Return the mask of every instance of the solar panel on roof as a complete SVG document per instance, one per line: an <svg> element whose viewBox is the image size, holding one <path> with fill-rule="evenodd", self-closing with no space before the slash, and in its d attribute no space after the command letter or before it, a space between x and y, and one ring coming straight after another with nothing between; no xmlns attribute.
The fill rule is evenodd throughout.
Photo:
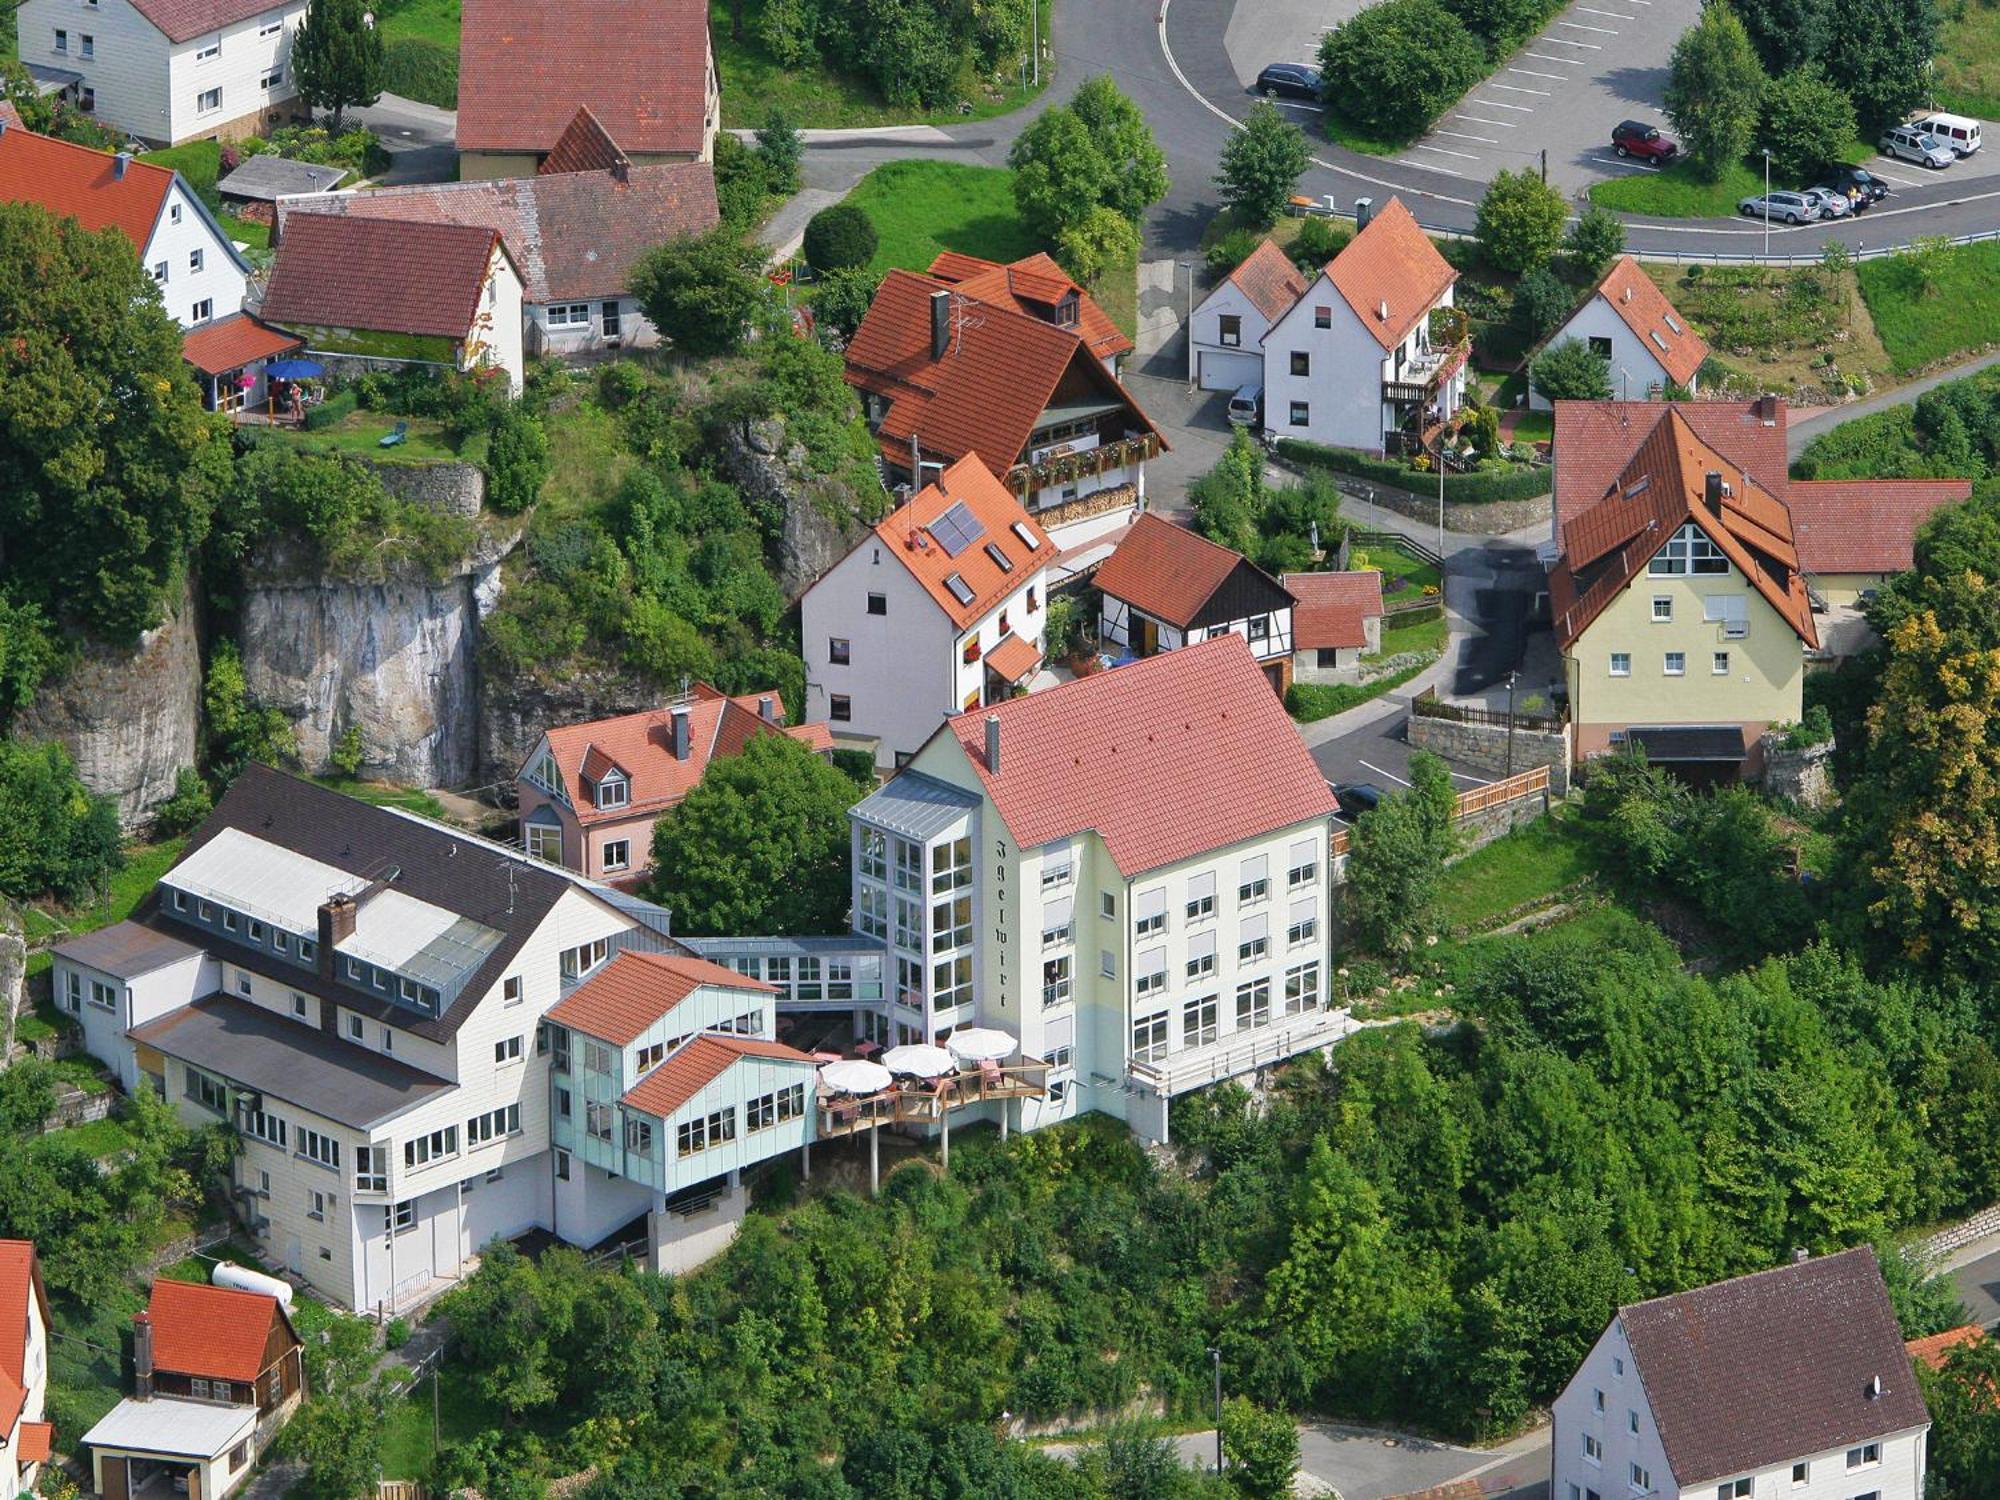
<svg viewBox="0 0 2000 1500"><path fill-rule="evenodd" d="M984 527L963 502L956 502L927 527L949 556L957 557L984 534Z"/></svg>
<svg viewBox="0 0 2000 1500"><path fill-rule="evenodd" d="M961 575L955 572L946 576L943 583L961 605L969 605L975 597L974 592L967 584Z"/></svg>
<svg viewBox="0 0 2000 1500"><path fill-rule="evenodd" d="M1004 572L1012 573L1014 566L1012 561L996 543L988 542L984 549L989 558Z"/></svg>

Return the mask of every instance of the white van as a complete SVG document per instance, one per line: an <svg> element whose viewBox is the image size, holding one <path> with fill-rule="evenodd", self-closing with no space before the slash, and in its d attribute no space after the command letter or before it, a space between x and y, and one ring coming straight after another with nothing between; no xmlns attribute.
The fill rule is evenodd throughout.
<svg viewBox="0 0 2000 1500"><path fill-rule="evenodd" d="M1259 425L1261 418L1263 391L1262 383L1248 383L1236 389L1228 403L1226 415L1229 423L1236 426L1253 427Z"/></svg>
<svg viewBox="0 0 2000 1500"><path fill-rule="evenodd" d="M1916 127L1938 138L1951 148L1958 158L1968 157L1978 150L1981 144L1981 124L1978 120L1952 114L1938 113L1918 121Z"/></svg>

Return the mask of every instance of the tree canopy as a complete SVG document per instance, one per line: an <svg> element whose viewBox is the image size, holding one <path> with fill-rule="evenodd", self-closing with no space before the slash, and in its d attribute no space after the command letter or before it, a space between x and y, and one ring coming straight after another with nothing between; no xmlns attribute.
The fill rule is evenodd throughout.
<svg viewBox="0 0 2000 1500"><path fill-rule="evenodd" d="M1238 224L1258 229L1269 229L1284 211L1312 157L1305 136L1268 99L1254 105L1241 130L1232 132L1222 151L1216 182L1225 205L1231 210Z"/></svg>
<svg viewBox="0 0 2000 1500"><path fill-rule="evenodd" d="M1531 168L1501 169L1491 181L1477 208L1477 232L1483 255L1495 266L1519 273L1548 266L1562 246L1568 206L1562 192L1543 181Z"/></svg>
<svg viewBox="0 0 2000 1500"><path fill-rule="evenodd" d="M381 95L383 79L383 39L361 0L317 0L292 46L292 66L300 95L311 107L332 110L332 131L338 135L346 108L373 105Z"/></svg>
<svg viewBox="0 0 2000 1500"><path fill-rule="evenodd" d="M1438 0L1381 0L1341 23L1323 37L1319 54L1320 71L1327 82L1326 107L1357 127L1392 142L1413 140L1483 74L1485 53L1480 41Z"/></svg>
<svg viewBox="0 0 2000 1500"><path fill-rule="evenodd" d="M1529 373L1530 383L1535 391L1550 400L1605 400L1612 396L1609 361L1592 351L1589 344L1570 336L1546 347L1532 362Z"/></svg>
<svg viewBox="0 0 2000 1500"><path fill-rule="evenodd" d="M1682 147L1693 168L1709 181L1718 180L1729 167L1741 161L1752 145L1766 80L1743 24L1731 6L1705 3L1695 24L1682 33L1673 50L1664 106L1681 139Z"/></svg>
<svg viewBox="0 0 2000 1500"><path fill-rule="evenodd" d="M1053 247L1064 232L1084 223L1095 208L1109 208L1136 225L1151 205L1165 196L1169 185L1164 156L1141 113L1106 74L1087 79L1068 105L1044 110L1016 140L1009 153L1017 209L1032 232Z"/></svg>
<svg viewBox="0 0 2000 1500"><path fill-rule="evenodd" d="M740 349L766 292L759 278L763 255L735 230L725 224L699 236L671 239L646 252L632 272L632 287L648 319L685 354L702 358L721 355Z"/></svg>

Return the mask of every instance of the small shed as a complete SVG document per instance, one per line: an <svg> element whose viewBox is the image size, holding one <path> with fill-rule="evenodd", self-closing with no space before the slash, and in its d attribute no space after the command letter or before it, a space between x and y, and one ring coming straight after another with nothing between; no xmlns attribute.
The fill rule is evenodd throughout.
<svg viewBox="0 0 2000 1500"><path fill-rule="evenodd" d="M237 168L217 181L217 190L223 197L249 202L275 202L279 197L319 194L331 191L350 175L348 168L289 159L270 153L247 156Z"/></svg>

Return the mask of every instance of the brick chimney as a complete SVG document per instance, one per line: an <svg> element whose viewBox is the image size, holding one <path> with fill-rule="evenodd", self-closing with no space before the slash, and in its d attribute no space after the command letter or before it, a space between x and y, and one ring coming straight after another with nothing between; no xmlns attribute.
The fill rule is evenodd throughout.
<svg viewBox="0 0 2000 1500"><path fill-rule="evenodd" d="M671 722L672 748L675 759L684 762L688 760L691 752L690 739L690 711L686 705L675 705L671 711Z"/></svg>
<svg viewBox="0 0 2000 1500"><path fill-rule="evenodd" d="M319 970L321 976L330 979L334 976L336 946L355 934L359 906L352 896L342 893L331 897L318 908Z"/></svg>
<svg viewBox="0 0 2000 1500"><path fill-rule="evenodd" d="M143 1401L150 1400L154 1393L154 1341L149 1312L141 1309L134 1317L134 1398Z"/></svg>

